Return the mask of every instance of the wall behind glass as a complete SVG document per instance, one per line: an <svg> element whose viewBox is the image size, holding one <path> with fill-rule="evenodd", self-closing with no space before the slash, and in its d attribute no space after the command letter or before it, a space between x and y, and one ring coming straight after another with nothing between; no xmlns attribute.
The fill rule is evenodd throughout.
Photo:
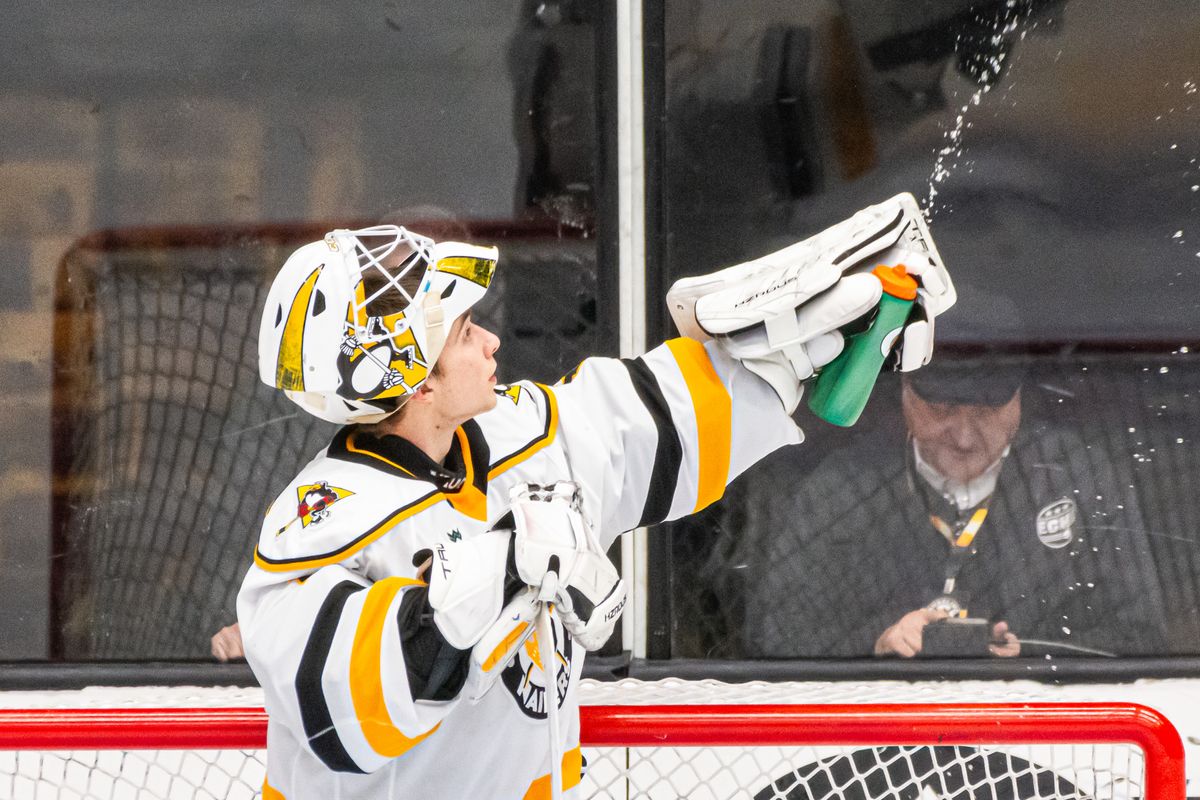
<svg viewBox="0 0 1200 800"><path fill-rule="evenodd" d="M0 524L0 577L13 599L0 630L0 658L204 658L210 634L233 619L232 598L249 557L264 504L329 435L328 427L309 422L256 382L254 337L264 284L291 248L335 225L396 221L435 235L495 243L503 249L497 285L481 315L504 338L502 377L553 380L586 353L615 351L615 320L597 264L594 18L567 5L512 1L429 9L411 1L365 6L295 3L252 8L240 3L19 4L5 14L11 45L0 54L0 103L7 121L0 139L0 237L10 261L0 273L5 415L1 467L11 510ZM567 115L554 100L568 92L581 108ZM545 313L513 314L508 297Z"/></svg>
<svg viewBox="0 0 1200 800"><path fill-rule="evenodd" d="M665 3L664 266L669 280L761 255L903 190L918 196L960 292L960 304L938 324L941 363L921 391L884 380L856 429L833 429L802 409L796 417L810 439L743 476L718 507L673 527L665 558L674 606L662 624L657 653L677 656L862 657L899 653L884 636L907 614L930 605L1001 623L1023 640L1019 655L1196 653L1200 637L1200 509L1196 507L1197 373L1200 172L1199 9L1190 2L1123 3L1094 0L991 2L753 2L732 17L720 3L673 0ZM957 535L983 507L989 511L972 546L957 556L935 518ZM958 655L987 655L986 642L966 635Z"/></svg>

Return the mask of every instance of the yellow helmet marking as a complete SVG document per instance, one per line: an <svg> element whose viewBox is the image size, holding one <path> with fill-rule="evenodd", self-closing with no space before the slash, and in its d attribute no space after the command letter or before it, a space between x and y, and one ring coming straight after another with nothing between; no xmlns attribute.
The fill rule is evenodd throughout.
<svg viewBox="0 0 1200 800"><path fill-rule="evenodd" d="M489 286L494 274L497 262L493 260L464 256L443 258L436 263L436 271L465 278L485 288Z"/></svg>
<svg viewBox="0 0 1200 800"><path fill-rule="evenodd" d="M316 281L325 265L320 265L310 274L296 294L289 309L280 342L275 381L276 387L286 390L305 391L302 363L303 335L309 305Z"/></svg>

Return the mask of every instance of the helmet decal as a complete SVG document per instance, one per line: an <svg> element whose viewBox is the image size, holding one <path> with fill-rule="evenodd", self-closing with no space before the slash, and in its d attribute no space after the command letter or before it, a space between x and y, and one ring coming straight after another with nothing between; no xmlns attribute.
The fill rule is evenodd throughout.
<svg viewBox="0 0 1200 800"><path fill-rule="evenodd" d="M280 340L276 370L275 385L281 389L300 391L304 391L303 362L303 335L310 299L317 279L324 265L320 265L306 279L293 299Z"/></svg>
<svg viewBox="0 0 1200 800"><path fill-rule="evenodd" d="M493 277L496 265L495 260L465 256L444 258L439 260L436 265L436 271L444 273L459 276L471 281L487 289Z"/></svg>
<svg viewBox="0 0 1200 800"><path fill-rule="evenodd" d="M373 400L403 396L412 392L414 387L420 385L428 375L429 365L412 331L408 330L388 340L362 343L349 331L337 366L342 379L342 394L361 400Z"/></svg>

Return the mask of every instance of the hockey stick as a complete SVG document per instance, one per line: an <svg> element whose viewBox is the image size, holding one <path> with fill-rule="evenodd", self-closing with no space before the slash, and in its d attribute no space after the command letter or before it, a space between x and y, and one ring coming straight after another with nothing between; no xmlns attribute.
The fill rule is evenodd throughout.
<svg viewBox="0 0 1200 800"><path fill-rule="evenodd" d="M561 745L559 741L558 694L557 687L554 638L551 617L551 604L558 590L557 556L551 558L551 567L545 574L539 594L541 605L537 618L538 651L545 683L544 698L549 728L551 769L550 774L552 800L561 800L563 788Z"/></svg>

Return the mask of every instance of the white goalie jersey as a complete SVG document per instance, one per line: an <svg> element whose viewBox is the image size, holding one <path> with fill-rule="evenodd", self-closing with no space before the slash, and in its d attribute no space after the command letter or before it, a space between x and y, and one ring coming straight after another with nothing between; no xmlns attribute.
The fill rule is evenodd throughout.
<svg viewBox="0 0 1200 800"><path fill-rule="evenodd" d="M264 689L269 716L266 799L550 798L550 762L545 703L558 699L566 796L582 779L577 690L585 652L554 622L555 642L527 641L482 700L412 700L396 613L405 592L421 584L414 556L447 540L478 536L502 513L512 485L571 480L583 487L583 507L607 548L621 532L698 511L721 497L728 482L771 451L802 438L769 385L711 344L677 338L634 360L591 358L555 387L523 382L502 389L496 408L461 427L444 465L435 464L409 443L392 437L386 449L359 428L347 427L284 489L268 510L254 560L238 597L238 614L249 662ZM547 693L546 664L554 673L556 690Z"/></svg>

